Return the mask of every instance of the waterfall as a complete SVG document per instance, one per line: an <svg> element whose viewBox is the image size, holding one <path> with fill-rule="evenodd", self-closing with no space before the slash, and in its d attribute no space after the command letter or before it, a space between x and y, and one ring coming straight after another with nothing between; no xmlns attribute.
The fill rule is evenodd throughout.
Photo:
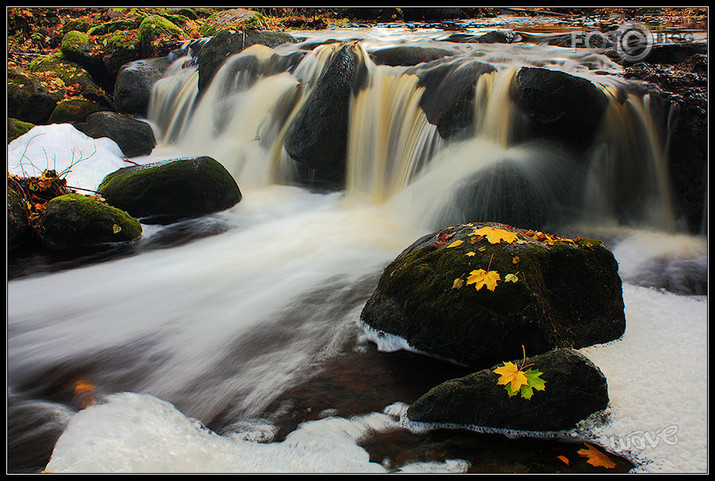
<svg viewBox="0 0 715 481"><path fill-rule="evenodd" d="M429 123L419 104L423 89L418 86L418 78L413 75L404 75L389 68L371 64L370 84L359 92L354 99L351 110L347 163L347 192L352 195L366 195L373 203L383 202L404 188L430 159L443 143L434 126Z"/></svg>
<svg viewBox="0 0 715 481"><path fill-rule="evenodd" d="M362 42L350 42L368 74L365 85L353 92L350 105L344 190L352 198L382 205L419 181L423 198L433 201L416 202L431 213L414 212L414 217L431 218L433 223L475 220L469 216L484 216L484 220L495 220L557 225L568 220L599 224L614 223L649 226L671 232L676 230L662 133L650 97L634 93L622 94L611 77L590 76L609 99L600 129L589 151L578 156L557 142L522 141L525 118L511 101L510 88L519 65L508 64L474 78L472 137L456 141L442 139L420 106L426 93L417 75L406 72L407 68L375 65ZM227 58L205 92L198 93L198 68L185 58L178 59L154 89L149 114L162 142L190 154L210 155L222 162L243 187L250 185L290 184L297 181L297 165L282 148L288 129L332 58L345 43L330 41L307 51L295 65L275 60L283 57L275 50L257 44ZM445 176L461 175L446 184L434 170L451 169ZM300 52L301 44L285 47L280 52ZM428 187L424 175L435 179ZM463 160L448 159L452 155Z"/></svg>

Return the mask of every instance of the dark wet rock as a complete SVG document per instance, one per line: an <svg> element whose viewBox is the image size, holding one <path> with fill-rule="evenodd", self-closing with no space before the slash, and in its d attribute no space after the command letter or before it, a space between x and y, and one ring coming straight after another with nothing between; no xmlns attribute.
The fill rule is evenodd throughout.
<svg viewBox="0 0 715 481"><path fill-rule="evenodd" d="M296 42L295 38L288 34L282 32L262 31L248 29L243 31L222 30L204 45L198 55L199 75L198 85L199 91L204 91L210 84L214 76L228 56L240 52L251 45L258 44L274 47L283 43L292 43Z"/></svg>
<svg viewBox="0 0 715 481"><path fill-rule="evenodd" d="M286 137L284 146L291 158L303 164L318 175L314 180L319 183L333 184L339 187L344 186L345 176L350 105L352 96L362 87L365 79L365 66L357 48L351 44L345 44L338 50L333 55L292 125Z"/></svg>
<svg viewBox="0 0 715 481"><path fill-rule="evenodd" d="M509 396L504 386L496 384L500 376L493 372L497 365L463 377L451 380L436 386L410 406L407 412L408 418L413 421L451 423L486 427L541 431L557 431L572 428L580 421L597 412L606 408L609 402L607 381L601 370L583 355L571 349L557 349L552 351L526 359L524 365L541 372L540 379L545 381L544 390L535 390L529 400L519 395ZM523 363L523 358L510 361L518 366Z"/></svg>
<svg viewBox="0 0 715 481"><path fill-rule="evenodd" d="M449 49L430 47L421 47L409 45L398 45L374 50L370 52L371 59L378 65L399 66L413 66L422 63L431 61L456 54L455 52Z"/></svg>
<svg viewBox="0 0 715 481"><path fill-rule="evenodd" d="M8 180L7 191L7 235L8 249L11 250L21 245L29 238L31 231L28 219L28 214L27 209L24 204L24 199Z"/></svg>
<svg viewBox="0 0 715 481"><path fill-rule="evenodd" d="M125 212L117 208L106 205L93 198L76 194L67 194L55 198L48 202L44 213L40 221L37 232L41 243L48 248L61 250L74 249L134 241L140 237L142 232L141 224Z"/></svg>
<svg viewBox="0 0 715 481"><path fill-rule="evenodd" d="M626 68L624 74L626 78L647 83L651 88L651 95L664 104L669 132L668 165L677 216L683 219L685 224L690 232L706 232L707 221L708 117L707 56L697 54L676 65L653 65L642 63Z"/></svg>
<svg viewBox="0 0 715 481"><path fill-rule="evenodd" d="M133 157L150 154L156 144L152 128L148 123L114 112L97 112L88 116L83 131L85 135L95 138L108 137L116 143L127 157Z"/></svg>
<svg viewBox="0 0 715 481"><path fill-rule="evenodd" d="M445 139L457 138L466 133L471 134L474 120L474 105L475 87L479 77L483 74L492 72L497 70L492 66L471 58L466 58L461 57L449 57L421 64L408 70L407 73L416 74L419 78L419 86L425 88L420 104L426 115L429 122L436 126L441 137Z"/></svg>
<svg viewBox="0 0 715 481"><path fill-rule="evenodd" d="M362 310L361 319L372 328L402 337L415 349L467 365L480 368L498 361L518 357L524 345L527 352L535 355L560 347L582 347L618 339L625 331L624 303L617 262L611 252L599 241L587 239L569 239L492 223L476 224L446 228L423 237L406 249L384 271L376 289ZM501 228L517 234L512 243L491 243L481 235L474 235L475 229L481 226ZM481 270L497 272L500 278L492 290L467 282L472 274ZM450 246L454 241L462 241L460 245ZM508 280L509 273L517 277Z"/></svg>
<svg viewBox="0 0 715 481"><path fill-rule="evenodd" d="M170 223L179 220L197 217L227 209L239 202L242 196L238 186L229 172L217 161L209 156L195 158L177 159L123 168L107 175L97 189L109 204L124 210L146 223Z"/></svg>
<svg viewBox="0 0 715 481"><path fill-rule="evenodd" d="M115 107L118 112L133 115L147 116L149 103L153 85L163 77L171 62L165 57L137 60L126 64L119 70L113 92Z"/></svg>
<svg viewBox="0 0 715 481"><path fill-rule="evenodd" d="M513 101L523 115L529 120L532 133L534 137L555 139L565 142L577 148L585 148L590 145L598 128L608 102L606 97L599 87L587 79L559 71L535 67L521 67L512 81L510 94Z"/></svg>

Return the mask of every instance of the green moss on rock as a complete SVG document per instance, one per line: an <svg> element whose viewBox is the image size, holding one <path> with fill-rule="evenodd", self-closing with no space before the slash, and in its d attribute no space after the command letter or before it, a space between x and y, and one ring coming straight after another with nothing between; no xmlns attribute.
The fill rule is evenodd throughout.
<svg viewBox="0 0 715 481"><path fill-rule="evenodd" d="M85 58L92 50L90 37L87 33L75 31L69 31L64 36L61 42L60 49L63 55L68 59L74 61Z"/></svg>
<svg viewBox="0 0 715 481"><path fill-rule="evenodd" d="M241 200L242 195L237 184L229 172L215 159L206 156L196 158L178 159L124 168L107 175L97 189L109 203L128 212L146 223L167 223L186 218L198 217L230 208Z"/></svg>
<svg viewBox="0 0 715 481"><path fill-rule="evenodd" d="M32 129L36 125L31 123L22 121L17 119L8 118L7 123L7 127L8 129L7 134L9 143L27 132Z"/></svg>
<svg viewBox="0 0 715 481"><path fill-rule="evenodd" d="M76 194L69 194L53 198L48 204L38 226L38 235L43 245L56 250L62 250L129 242L138 239L142 232L141 224L135 219L122 210L104 204L93 198Z"/></svg>
<svg viewBox="0 0 715 481"><path fill-rule="evenodd" d="M69 99L59 103L55 108L50 117L47 123L59 123L82 122L86 120L88 116L96 112L109 110L108 107L96 102L82 99Z"/></svg>
<svg viewBox="0 0 715 481"><path fill-rule="evenodd" d="M158 50L157 43L171 39L178 39L183 38L184 32L177 26L169 20L159 15L151 15L144 18L138 29L138 39L141 47L143 55L154 55Z"/></svg>

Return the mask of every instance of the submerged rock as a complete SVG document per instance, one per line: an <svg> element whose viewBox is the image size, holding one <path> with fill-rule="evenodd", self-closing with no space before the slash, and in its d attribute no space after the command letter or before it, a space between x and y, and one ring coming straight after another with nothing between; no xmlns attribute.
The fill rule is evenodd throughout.
<svg viewBox="0 0 715 481"><path fill-rule="evenodd" d="M38 235L42 244L52 249L61 250L99 246L109 244L128 242L138 239L142 232L141 224L125 212L119 209L104 204L96 199L78 194L67 194L55 198L48 202L38 228Z"/></svg>
<svg viewBox="0 0 715 481"><path fill-rule="evenodd" d="M486 427L543 431L555 431L573 428L578 422L607 407L609 400L606 378L597 366L580 353L571 349L557 349L531 358L510 361L519 366L523 363L542 373L539 378L545 382L543 390L535 390L531 398L526 399L519 395L509 396L504 386L496 384L500 376L494 372L498 365L460 378L447 381L433 388L411 405L406 414L411 421L453 423Z"/></svg>
<svg viewBox="0 0 715 481"><path fill-rule="evenodd" d="M241 200L242 195L236 182L224 166L211 157L204 156L195 158L176 159L123 168L107 175L98 187L98 191L105 197L110 204L126 211L146 223L170 223L177 220L198 217L230 208Z"/></svg>
<svg viewBox="0 0 715 481"><path fill-rule="evenodd" d="M532 231L524 231L500 224L461 224L424 236L401 253L385 270L376 289L364 307L360 318L370 327L402 337L415 349L474 367L484 367L500 360L518 357L524 345L528 353L539 354L561 346L577 348L618 339L625 331L624 305L617 261L599 240L569 239ZM485 235L501 234L512 239L492 242Z"/></svg>

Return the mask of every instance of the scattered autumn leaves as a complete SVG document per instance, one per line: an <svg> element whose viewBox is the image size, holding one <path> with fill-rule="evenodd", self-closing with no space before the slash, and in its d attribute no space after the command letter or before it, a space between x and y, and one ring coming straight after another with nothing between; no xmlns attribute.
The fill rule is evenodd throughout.
<svg viewBox="0 0 715 481"><path fill-rule="evenodd" d="M472 224L466 224L467 227L475 227L468 235L470 244L475 245L485 240L490 244L517 244L538 243L549 246L559 242L577 246L581 239L564 237L532 230L522 230L507 226L503 228L486 225L477 227ZM474 285L476 290L487 289L493 292L500 281L515 283L520 280L518 271L506 274L503 279L498 271L490 270L493 254L486 269L482 268L473 270L467 274L466 280L463 276L454 280L452 285L452 289L459 289L466 285ZM454 248L466 244L464 240L455 240L448 244L454 234L447 232L451 228L439 233L434 244L436 248ZM485 251L487 246L483 245L473 250L469 250L465 255L469 257L474 257L477 251ZM515 254L512 258L512 264L516 266L521 260L519 256ZM588 247L593 245L589 242L583 244Z"/></svg>

